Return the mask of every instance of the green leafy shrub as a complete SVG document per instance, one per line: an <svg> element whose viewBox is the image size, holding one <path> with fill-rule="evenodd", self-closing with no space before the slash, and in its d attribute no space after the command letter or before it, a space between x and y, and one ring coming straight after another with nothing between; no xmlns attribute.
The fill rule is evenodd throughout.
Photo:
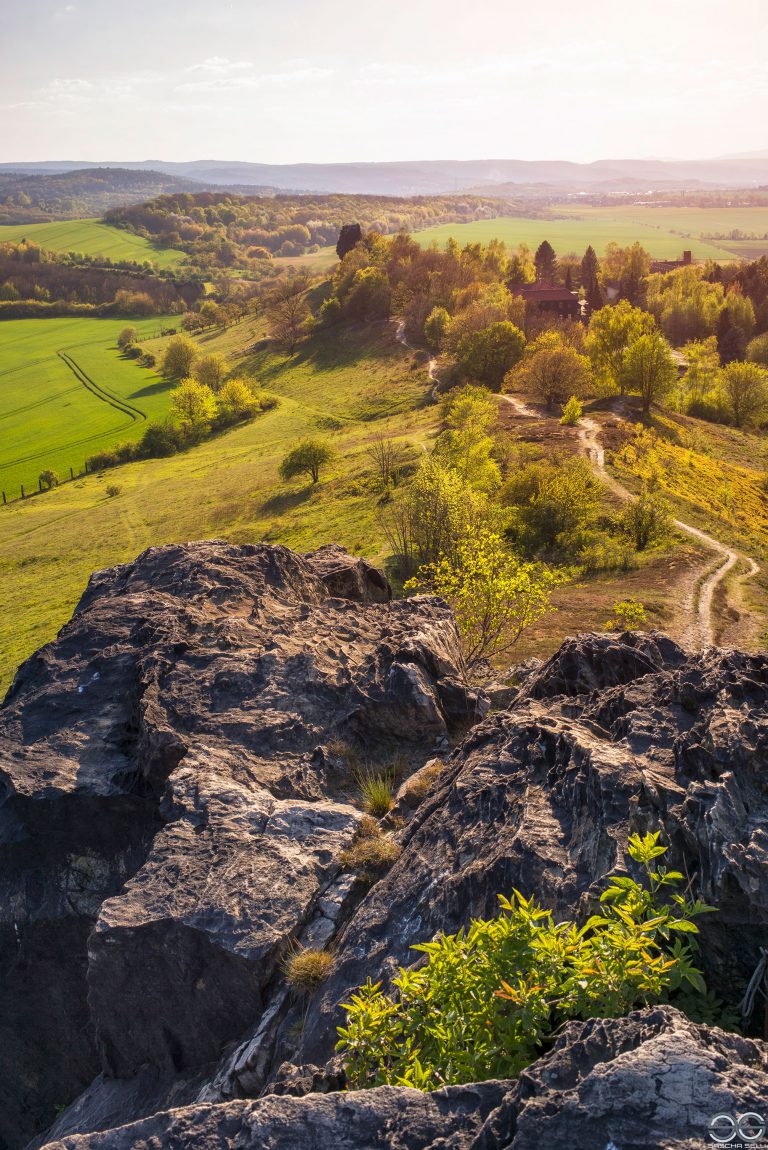
<svg viewBox="0 0 768 1150"><path fill-rule="evenodd" d="M46 490L50 490L54 487L59 485L59 476L52 470L48 469L41 472L39 476L39 483L41 487Z"/></svg>
<svg viewBox="0 0 768 1150"><path fill-rule="evenodd" d="M638 551L644 551L651 545L662 542L669 534L671 527L671 517L668 503L657 493L644 487L640 495L627 504L620 516L620 526L625 533L629 535Z"/></svg>
<svg viewBox="0 0 768 1150"><path fill-rule="evenodd" d="M643 604L635 598L626 598L628 599L615 601L612 607L612 616L604 625L605 630L621 632L645 628L647 621L647 613Z"/></svg>
<svg viewBox="0 0 768 1150"><path fill-rule="evenodd" d="M560 424L566 426L576 426L582 418L583 412L583 405L577 396L571 396L562 408L562 416L560 420Z"/></svg>
<svg viewBox="0 0 768 1150"><path fill-rule="evenodd" d="M686 985L703 994L707 988L693 961L697 928L692 919L713 908L671 892L671 902L662 901L668 890L681 882L684 876L655 863L666 852L655 834L629 837L629 854L644 871L643 884L628 876L615 876L601 897L601 910L580 927L570 921L556 922L551 913L516 891L511 899L499 896L503 914L493 920L473 920L468 929L413 948L427 956L422 966L400 970L389 996L370 980L352 996L336 1050L343 1054L350 1086L393 1084L432 1090L447 1084L515 1076L535 1059L565 1020L621 1016L633 1008L665 999L671 992Z"/></svg>

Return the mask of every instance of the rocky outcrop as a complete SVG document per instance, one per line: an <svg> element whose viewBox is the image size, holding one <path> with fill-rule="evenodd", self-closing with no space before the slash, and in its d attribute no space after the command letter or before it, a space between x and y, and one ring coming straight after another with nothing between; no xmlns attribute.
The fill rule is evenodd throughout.
<svg viewBox="0 0 768 1150"><path fill-rule="evenodd" d="M2 896L0 1133L10 1146L33 1134L100 1071L106 1083L148 1073L160 1082L188 1079L270 1010L286 945L300 937L322 945L347 909L353 877L340 873L339 857L359 820L354 779L337 768L328 744L348 743L372 763L403 749L420 764L433 747L480 717L481 698L462 687L456 672L455 631L445 607L430 599L389 604L389 587L379 571L333 547L302 558L283 548L208 543L150 549L134 563L94 575L70 625L20 669L0 716Z"/></svg>
<svg viewBox="0 0 768 1150"><path fill-rule="evenodd" d="M608 874L627 871L626 838L631 831L660 830L676 867L688 875L696 893L719 909L702 920L702 961L712 987L732 1003L741 996L758 960L768 927L768 656L715 650L689 658L674 644L657 636L630 644L611 636L583 636L565 643L561 651L524 683L512 707L478 724L452 756L439 782L403 832L403 850L395 866L374 888L341 934L333 975L317 999L307 1020L302 1057L316 1064L328 1056L348 988L392 973L397 965L410 962L410 947L441 930L454 932L471 917L497 913L497 894L517 889L536 896L560 915L573 915L601 892ZM592 684L597 674L612 685L574 694L573 683ZM556 693L545 696L548 682Z"/></svg>
<svg viewBox="0 0 768 1150"><path fill-rule="evenodd" d="M765 1046L694 1025L666 1006L612 1022L572 1023L552 1051L514 1082L448 1090L429 1096L388 1089L340 1095L344 1074L331 1057L347 994L369 976L386 981L419 941L496 911L498 892L531 892L563 917L585 911L610 874L629 868L625 839L633 831L659 828L696 893L719 908L703 920L702 961L711 985L732 1004L742 996L768 928L768 657L714 649L692 658L663 635L577 636L548 661L527 666L506 708L483 718L487 701L459 680L455 628L444 603L428 597L390 603L387 581L370 566L333 547L302 557L281 548L208 543L150 549L134 563L95 575L70 625L21 669L0 716L2 896L0 1120L7 1146L16 1147L61 1112L45 1138L68 1146L345 1145L424 1147L654 1147L701 1144L700 1123L711 1113L755 1107L765 1084ZM398 839L400 858L370 887L340 866L360 819L351 764L387 765L396 753L412 772L385 827ZM283 960L292 944L332 947L331 975L310 1000L297 1001L286 985Z"/></svg>
<svg viewBox="0 0 768 1150"><path fill-rule="evenodd" d="M670 1006L640 1011L623 1019L569 1024L549 1054L528 1068L516 1082L491 1082L445 1089L431 1094L387 1087L350 1093L309 1094L301 1098L271 1095L260 1100L192 1105L101 1133L67 1136L49 1144L49 1150L123 1150L213 1146L241 1150L336 1150L340 1147L370 1150L398 1147L407 1150L592 1150L694 1150L710 1143L707 1126L719 1114L764 1113L768 1089L768 1046L692 1023Z"/></svg>

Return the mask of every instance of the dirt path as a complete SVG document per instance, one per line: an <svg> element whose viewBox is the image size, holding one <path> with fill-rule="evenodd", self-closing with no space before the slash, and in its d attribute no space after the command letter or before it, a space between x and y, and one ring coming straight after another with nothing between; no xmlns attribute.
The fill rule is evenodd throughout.
<svg viewBox="0 0 768 1150"><path fill-rule="evenodd" d="M760 569L756 561L729 548L714 537L679 519L674 519L672 525L716 553L716 559L699 578L692 581L685 589L684 607L690 621L683 633L683 643L694 648L704 648L716 642L713 602L716 591L739 563L746 564L746 570L738 576L740 584L755 576ZM583 417L578 424L579 441L584 451L608 488L624 502L635 496L607 471L605 464L605 453L600 437L600 424L589 417ZM524 418L541 418L540 414L513 395L503 394L499 397ZM436 402L438 381L436 357L431 357L428 362L428 377L433 386L431 394ZM410 344L405 335L405 322L398 321L395 338L405 347L411 350L421 350Z"/></svg>
<svg viewBox="0 0 768 1150"><path fill-rule="evenodd" d="M434 402L438 402L439 397L437 393L437 389L439 385L439 378L437 374L437 360L433 355L428 362L427 368L429 381L434 385L429 392ZM409 343L405 335L405 322L401 320L397 324L395 335L396 340L409 350L418 351L424 350Z"/></svg>
<svg viewBox="0 0 768 1150"><path fill-rule="evenodd" d="M679 519L674 519L673 524L677 529L702 543L717 554L716 561L687 589L685 606L691 620L683 635L683 643L702 649L715 643L713 600L717 589L739 562L745 563L748 569L738 577L741 584L759 572L759 566L753 559L739 554L705 532ZM633 494L608 472L605 465L605 454L600 437L600 424L589 417L583 417L578 424L580 443L606 486L622 501L633 499ZM540 414L512 395L501 395L502 399L511 405L519 415L528 418L540 418Z"/></svg>

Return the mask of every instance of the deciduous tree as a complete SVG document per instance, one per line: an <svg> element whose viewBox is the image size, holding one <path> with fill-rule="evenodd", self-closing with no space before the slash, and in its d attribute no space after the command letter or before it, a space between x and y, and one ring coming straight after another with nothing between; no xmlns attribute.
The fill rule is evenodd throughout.
<svg viewBox="0 0 768 1150"><path fill-rule="evenodd" d="M563 343L562 339L554 332L546 332L530 345L521 363L511 374L510 380L514 386L534 395L549 408L564 404L570 396L580 397L587 392L591 376L590 360Z"/></svg>
<svg viewBox="0 0 768 1150"><path fill-rule="evenodd" d="M493 323L488 327L470 335L463 336L457 347L457 362L464 375L494 388L499 388L507 372L521 359L525 346L525 337L521 330L509 321Z"/></svg>
<svg viewBox="0 0 768 1150"><path fill-rule="evenodd" d="M213 392L207 387L190 378L186 378L172 391L170 409L172 421L190 438L194 438L204 433L217 415L217 403Z"/></svg>
<svg viewBox="0 0 768 1150"><path fill-rule="evenodd" d="M266 313L269 330L272 337L292 355L305 328L310 312L306 294L310 283L306 276L283 279L272 292L266 301Z"/></svg>
<svg viewBox="0 0 768 1150"><path fill-rule="evenodd" d="M214 393L219 392L230 369L229 364L223 356L217 353L210 353L197 359L192 368L192 374L198 382L210 388Z"/></svg>
<svg viewBox="0 0 768 1150"><path fill-rule="evenodd" d="M279 469L281 478L286 481L300 475L308 475L314 485L319 482L321 469L333 459L335 453L331 447L320 439L306 438L298 443L283 459Z"/></svg>
<svg viewBox="0 0 768 1150"><path fill-rule="evenodd" d="M722 385L735 425L740 427L752 420L765 409L768 398L768 371L757 364L749 362L731 362L722 370Z"/></svg>
<svg viewBox="0 0 768 1150"><path fill-rule="evenodd" d="M666 340L657 332L651 332L640 336L629 345L623 358L621 377L622 391L639 394L641 398L643 415L648 413L652 403L662 401L673 388L678 376L677 367L671 355L671 350Z"/></svg>
<svg viewBox="0 0 768 1150"><path fill-rule="evenodd" d="M597 378L607 390L621 390L623 395L622 370L627 349L640 335L655 330L654 317L624 301L616 305L603 307L591 317L587 342L587 351Z"/></svg>
<svg viewBox="0 0 768 1150"><path fill-rule="evenodd" d="M190 375L193 364L199 354L197 346L192 340L183 335L178 335L171 338L165 349L161 362L161 373L170 378L186 378Z"/></svg>

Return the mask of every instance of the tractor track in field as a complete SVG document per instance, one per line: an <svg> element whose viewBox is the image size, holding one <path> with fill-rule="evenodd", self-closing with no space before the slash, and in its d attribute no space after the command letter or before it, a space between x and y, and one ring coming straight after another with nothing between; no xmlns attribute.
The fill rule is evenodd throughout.
<svg viewBox="0 0 768 1150"><path fill-rule="evenodd" d="M98 399L108 404L123 414L128 415L133 422L147 419L146 413L139 408L132 405L116 396L105 387L93 381L67 352L61 349L56 354L75 376L82 385Z"/></svg>
<svg viewBox="0 0 768 1150"><path fill-rule="evenodd" d="M95 383L65 350L61 349L56 354L76 379L78 384L83 387L98 400L107 404L134 423L147 420L147 415L141 409L119 398L102 385ZM104 432L98 432L91 435L56 445L49 450L48 455L53 451L62 451L84 446L104 439ZM32 462L40 457L40 451L35 451L27 455L4 462L0 471ZM70 392L67 390L4 414L3 418L49 403L54 399Z"/></svg>

